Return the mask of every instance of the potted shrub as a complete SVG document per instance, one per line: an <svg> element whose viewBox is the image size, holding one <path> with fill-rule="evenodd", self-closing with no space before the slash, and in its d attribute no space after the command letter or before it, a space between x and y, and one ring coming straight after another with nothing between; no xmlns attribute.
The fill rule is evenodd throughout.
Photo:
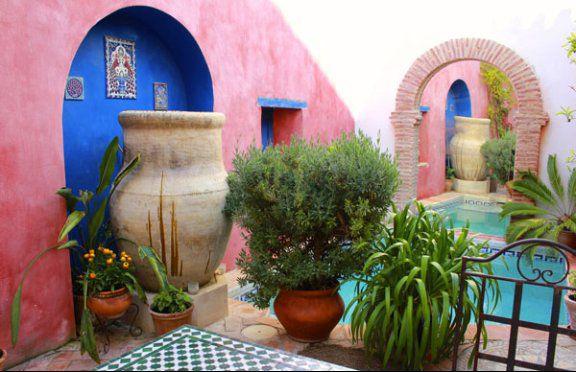
<svg viewBox="0 0 576 372"><path fill-rule="evenodd" d="M42 251L29 262L24 271L11 305L11 336L12 346L16 345L18 340L21 312L21 301L24 281L32 267L45 255L51 252L68 249L86 256L86 261L90 262L90 256L95 261L98 248L110 246L116 239L108 228L109 225L106 220L106 212L110 198L116 188L129 173L139 164L140 155L136 156L122 169L114 176L115 168L122 151L116 136L109 144L102 158L99 169L99 183L95 191L81 190L75 195L70 188L61 188L56 193L65 199L68 216L59 234L57 244ZM90 279L96 281L95 272L91 271L91 265L83 265L80 281L82 292L82 310L80 326L81 353L87 352L94 361L100 363L91 316L88 306L89 290L91 295L98 294L98 288L115 290L120 289L113 286L105 286L99 287L97 283L91 283ZM140 296L144 299L144 295L136 281L131 281L129 271L120 271L123 278L121 282L130 290L137 289ZM78 240L65 240L70 232L77 234ZM118 292L110 295L117 296ZM109 276L107 280L113 280Z"/></svg>
<svg viewBox="0 0 576 372"><path fill-rule="evenodd" d="M570 329L576 329L576 292L571 291L565 295L564 299L568 314L569 314L570 324ZM571 287L576 287L576 270L571 270L567 278L568 284Z"/></svg>
<svg viewBox="0 0 576 372"><path fill-rule="evenodd" d="M507 191L506 185L513 177L514 171L514 167L516 139L516 135L508 130L503 133L502 137L490 139L482 145L481 151L486 161L486 165L490 172L490 177L497 182L497 187L496 191L499 193L506 193Z"/></svg>
<svg viewBox="0 0 576 372"><path fill-rule="evenodd" d="M169 284L165 266L162 261L153 248L142 246L139 249L139 254L142 259L147 259L157 279L160 290L154 297L152 303L149 307L149 311L152 317L157 335L161 335L171 331L183 325L191 323L191 318L194 306L191 297L181 289Z"/></svg>
<svg viewBox="0 0 576 372"><path fill-rule="evenodd" d="M571 169L568 184L564 184L558 169L556 155L548 156L547 168L548 178L550 182L550 188L540 179L531 172L524 172L520 173L520 179L512 182L512 189L535 201L537 205L525 203L509 202L504 204L500 217L524 217L510 223L506 233L506 241L511 242L526 238L547 238L559 242L576 249L576 169Z"/></svg>
<svg viewBox="0 0 576 372"><path fill-rule="evenodd" d="M132 258L125 252L121 252L119 257L111 249L103 247L98 247L98 249L91 249L83 256L86 263L86 275L83 275L80 280L87 283L87 290L88 294L87 307L93 314L104 320L111 320L118 319L124 315L132 303L132 292L143 293L133 273L133 269Z"/></svg>
<svg viewBox="0 0 576 372"><path fill-rule="evenodd" d="M241 251L237 263L242 272L239 285L253 284L257 290L247 298L259 308L267 308L273 298L275 313L289 335L298 341L313 342L325 340L341 318L345 307L338 293L339 281L348 278L363 267L364 259L364 241L373 239L382 228L381 222L388 210L397 187L398 171L387 153L381 153L378 145L362 134L356 136L351 133L327 145L295 139L288 145L269 147L264 151L254 147L243 153L237 153L233 162L234 170L228 177L230 192L227 198L225 210L246 232L244 236L249 248Z"/></svg>
<svg viewBox="0 0 576 372"><path fill-rule="evenodd" d="M422 370L425 364L435 364L450 356L454 344L456 321L454 315L459 294L459 275L463 256L483 256L481 250L486 243L475 243L465 227L460 234L445 225L445 218L435 211L426 209L422 204L416 202L414 214L410 210L410 204L400 211L395 211L381 236L370 246L369 255L361 275L357 278L356 295L347 308L351 321L351 330L354 341L363 340L364 347L368 353L379 358L383 367L400 367L404 370ZM470 277L467 281L469 291L464 291L462 329L466 329L476 313L476 305L481 285L480 280ZM491 293L491 298L499 299L499 290L496 282L490 282L487 288ZM468 268L473 271L483 270L488 273L493 273L490 264L480 266L470 263Z"/></svg>

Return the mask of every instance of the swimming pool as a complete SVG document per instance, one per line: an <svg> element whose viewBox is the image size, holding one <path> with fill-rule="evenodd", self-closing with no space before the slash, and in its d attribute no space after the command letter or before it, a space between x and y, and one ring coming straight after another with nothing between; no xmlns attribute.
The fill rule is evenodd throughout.
<svg viewBox="0 0 576 372"><path fill-rule="evenodd" d="M455 228L461 228L466 226L468 221L470 224L470 231L481 234L503 237L509 222L509 217L501 219L499 215L501 211L501 204L497 201L489 199L461 196L445 202L433 204L429 207L446 216L447 220L452 221Z"/></svg>
<svg viewBox="0 0 576 372"><path fill-rule="evenodd" d="M521 311L520 316L521 320L529 321L542 324L549 324L551 313L553 290L548 288L530 285L525 285L523 291ZM488 297L483 310L487 313L507 317L511 317L512 313L514 293L514 284L510 282L506 282L500 281L501 300L495 308ZM494 274L505 277L517 278L521 279L516 266L517 258L511 255L500 258L493 262ZM542 255L534 258L534 267L542 270L549 269L556 273L562 273L564 265L563 260L550 256ZM349 282L342 285L339 292L347 306L354 297L355 283ZM560 324L569 324L568 316L564 305L561 305ZM522 262L523 273L531 273L530 268L528 263ZM350 323L349 315L341 320L342 323ZM493 246L490 250L495 251L500 248Z"/></svg>

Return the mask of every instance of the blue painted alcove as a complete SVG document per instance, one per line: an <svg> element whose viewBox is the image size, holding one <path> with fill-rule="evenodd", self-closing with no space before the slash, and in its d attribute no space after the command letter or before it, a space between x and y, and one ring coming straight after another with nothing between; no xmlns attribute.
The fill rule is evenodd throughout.
<svg viewBox="0 0 576 372"><path fill-rule="evenodd" d="M153 82L164 82L168 84L168 102L170 110L213 111L213 94L212 81L209 70L200 48L188 30L175 19L167 14L150 7L137 6L125 8L115 12L98 22L88 33L78 49L71 66L69 76L83 76L85 88L85 98L80 101L64 100L63 109L63 126L66 184L75 191L82 189L95 189L98 181L98 168L101 157L109 141L115 136L122 138L122 131L117 119L119 112L130 109L149 110L154 109ZM104 43L105 35L136 41L136 67L137 99L106 99L106 89Z"/></svg>
<svg viewBox="0 0 576 372"><path fill-rule="evenodd" d="M454 117L457 116L471 117L472 113L471 102L469 90L465 82L459 79L454 82L449 89L447 97L445 114L446 128L446 146L448 146L455 132L455 121Z"/></svg>

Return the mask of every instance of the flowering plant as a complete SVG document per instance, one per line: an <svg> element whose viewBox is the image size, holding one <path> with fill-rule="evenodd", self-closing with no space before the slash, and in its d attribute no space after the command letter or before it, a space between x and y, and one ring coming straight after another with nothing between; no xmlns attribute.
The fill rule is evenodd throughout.
<svg viewBox="0 0 576 372"><path fill-rule="evenodd" d="M58 243L43 250L30 261L24 271L12 301L11 310L11 334L13 347L18 342L21 314L21 304L24 282L32 267L45 255L51 252L67 249L73 252L83 252L88 265L82 268L83 273L80 282L84 299L80 330L80 349L81 353L87 352L94 361L100 362L90 311L87 308L87 297L102 288L107 291L117 286L126 287L132 291L136 289L141 299L145 300L144 294L133 275L127 271L119 275L116 269L124 267L123 263L127 261L126 270L131 266L126 255L121 256L125 259L118 267L114 268L115 253L107 249L107 257L102 256L97 259L96 248L103 247L100 253L104 254L103 246L111 244L116 240L110 230L106 215L106 211L111 197L117 187L128 174L137 167L140 161L140 154L136 155L131 161L114 176L119 156L124 153L119 144L119 140L116 136L108 145L100 163L99 172L99 183L95 191L81 190L75 195L70 188L61 188L56 193L66 201L66 207L69 214L58 236ZM69 233L76 233L78 239L66 240ZM105 266L98 266L101 262Z"/></svg>
<svg viewBox="0 0 576 372"><path fill-rule="evenodd" d="M104 291L114 291L126 287L131 292L137 292L142 295L142 290L136 279L132 273L133 271L132 257L125 252L121 252L119 259L115 252L108 248L100 246L97 250L91 249L83 256L86 266L86 275L81 276L81 283L85 278L87 281L87 293L92 296Z"/></svg>

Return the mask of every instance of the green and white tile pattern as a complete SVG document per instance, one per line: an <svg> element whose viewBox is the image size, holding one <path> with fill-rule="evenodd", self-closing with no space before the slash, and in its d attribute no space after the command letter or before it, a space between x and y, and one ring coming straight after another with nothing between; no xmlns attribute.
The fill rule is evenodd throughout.
<svg viewBox="0 0 576 372"><path fill-rule="evenodd" d="M327 363L248 343L238 341L213 333L196 329L189 326L184 326L166 335L123 356L108 362L98 367L97 370L105 371L116 370L188 370L192 371L219 370L349 370L343 367Z"/></svg>

